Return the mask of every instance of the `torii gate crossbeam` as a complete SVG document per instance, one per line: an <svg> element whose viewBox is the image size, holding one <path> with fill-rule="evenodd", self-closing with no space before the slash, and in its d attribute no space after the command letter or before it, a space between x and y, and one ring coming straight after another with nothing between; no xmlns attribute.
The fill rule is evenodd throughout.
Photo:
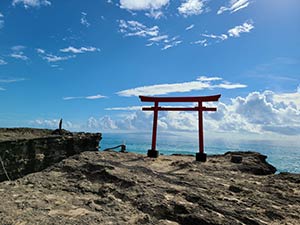
<svg viewBox="0 0 300 225"><path fill-rule="evenodd" d="M207 96L185 97L157 97L139 96L142 102L154 102L154 107L144 107L143 110L146 111L154 111L153 121L152 144L151 148L148 152L148 157L154 157L154 158L158 157L159 152L156 149L157 127L158 115L158 111L198 111L198 115L199 149L199 153L196 153L196 161L206 161L206 155L204 152L204 145L203 122L203 111L217 111L217 108L207 107L203 106L203 102L218 101L221 95L215 95L211 96ZM161 102L195 102L199 105L195 107L160 107L159 104Z"/></svg>

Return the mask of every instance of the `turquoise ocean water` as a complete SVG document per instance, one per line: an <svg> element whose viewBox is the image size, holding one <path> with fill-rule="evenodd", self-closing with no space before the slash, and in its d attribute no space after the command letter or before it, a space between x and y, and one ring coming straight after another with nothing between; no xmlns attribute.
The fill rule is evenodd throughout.
<svg viewBox="0 0 300 225"><path fill-rule="evenodd" d="M294 142L272 141L253 140L239 141L220 139L207 139L205 142L205 151L208 155L217 154L222 154L228 151L256 151L268 156L267 161L276 167L279 172L285 172L300 173L300 140ZM105 134L104 132L100 145L100 150L116 146L125 143L126 145L127 151L145 154L151 146L151 134ZM169 136L159 135L157 142L157 150L166 155L175 153L190 154L195 154L198 150L198 139L189 138L178 136Z"/></svg>

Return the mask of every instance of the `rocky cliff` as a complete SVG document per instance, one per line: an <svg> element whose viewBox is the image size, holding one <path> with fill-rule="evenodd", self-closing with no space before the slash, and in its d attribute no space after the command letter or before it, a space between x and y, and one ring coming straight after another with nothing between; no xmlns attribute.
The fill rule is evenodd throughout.
<svg viewBox="0 0 300 225"><path fill-rule="evenodd" d="M72 225L95 224L152 224L171 225L184 224L188 225L238 224L300 224L300 174L274 174L275 169L265 161L266 157L254 152L245 153L239 152L216 156L209 156L207 162L203 163L195 161L194 157L184 156L161 156L157 159L152 159L142 155L131 153L118 153L117 152L84 152L64 160L40 172L34 173L12 182L7 181L0 183L0 218L1 224L9 225L44 224L68 224Z"/></svg>
<svg viewBox="0 0 300 225"><path fill-rule="evenodd" d="M64 130L56 131L45 129L19 128L1 128L0 131L0 181L7 180L7 176L11 179L15 179L30 173L39 171L72 155L85 151L98 151L99 142L101 138L101 134L83 133L72 133Z"/></svg>

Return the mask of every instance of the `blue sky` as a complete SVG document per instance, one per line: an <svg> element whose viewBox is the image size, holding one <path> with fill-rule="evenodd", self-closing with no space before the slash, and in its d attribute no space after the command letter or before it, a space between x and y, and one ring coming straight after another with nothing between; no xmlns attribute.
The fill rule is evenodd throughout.
<svg viewBox="0 0 300 225"><path fill-rule="evenodd" d="M114 132L150 130L152 115L139 110L142 105L137 95L175 96L185 96L223 94L220 102L215 104L219 109L217 113L206 113L205 118L205 129L210 132L247 135L252 134L277 137L299 138L300 132L300 2L296 0L202 0L100 0L78 1L40 0L0 0L0 127L27 126L56 128L60 118L64 118L64 125L66 129ZM196 133L197 114L182 112L165 112L160 114L159 129L166 131L187 131Z"/></svg>

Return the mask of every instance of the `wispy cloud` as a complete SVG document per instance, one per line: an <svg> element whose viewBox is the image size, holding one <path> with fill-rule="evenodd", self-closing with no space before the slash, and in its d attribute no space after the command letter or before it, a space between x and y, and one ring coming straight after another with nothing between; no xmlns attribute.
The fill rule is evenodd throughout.
<svg viewBox="0 0 300 225"><path fill-rule="evenodd" d="M131 21L119 20L119 30L120 32L125 34L125 36L132 36L149 37L153 37L158 36L159 32L159 28L158 26L148 27L141 23L137 21Z"/></svg>
<svg viewBox="0 0 300 225"><path fill-rule="evenodd" d="M133 10L156 10L161 8L169 3L169 0L137 0L139 1L131 0L120 0L120 7L124 9Z"/></svg>
<svg viewBox="0 0 300 225"><path fill-rule="evenodd" d="M16 45L18 46L14 46L11 48L12 52L9 56L13 58L23 60L25 61L29 59L26 55L25 56L23 50L27 49L25 48L27 47L20 45Z"/></svg>
<svg viewBox="0 0 300 225"><path fill-rule="evenodd" d="M170 48L172 48L182 43L182 41L180 40L178 40L174 39L176 40L173 40L169 41L164 43L166 43L162 49L160 50L166 50Z"/></svg>
<svg viewBox="0 0 300 225"><path fill-rule="evenodd" d="M148 42L146 45L147 47L155 45L158 46L163 46L160 50L165 50L174 47L178 45L183 41L179 40L179 36L171 37L170 36L165 34L161 34L160 30L158 26L147 27L147 26L137 21L130 21L120 20L119 23L119 30L120 32L125 34L125 36L136 36L140 37L147 38Z"/></svg>
<svg viewBox="0 0 300 225"><path fill-rule="evenodd" d="M159 18L163 17L164 14L163 13L161 10L150 10L149 12L145 13L145 15L151 18L157 19L161 19Z"/></svg>
<svg viewBox="0 0 300 225"><path fill-rule="evenodd" d="M190 30L194 28L194 24L191 24L191 25L185 28L185 30Z"/></svg>
<svg viewBox="0 0 300 225"><path fill-rule="evenodd" d="M200 45L204 47L207 47L209 44L207 40L208 39L200 39L202 40L198 40L190 43L193 44Z"/></svg>
<svg viewBox="0 0 300 225"><path fill-rule="evenodd" d="M182 43L182 40L179 40L179 36L176 36L171 38L170 39L168 35L162 35L148 39L149 43L148 42L147 46L152 46L154 44L160 46L164 46L160 49L162 50L166 50L176 46Z"/></svg>
<svg viewBox="0 0 300 225"><path fill-rule="evenodd" d="M10 57L17 59L24 60L24 61L28 60L28 57L23 54L25 53L22 52L18 52L20 53L12 53L11 52Z"/></svg>
<svg viewBox="0 0 300 225"><path fill-rule="evenodd" d="M24 81L27 79L21 78L11 78L7 77L3 78L0 77L0 84L6 84L19 82ZM0 87L0 91L6 91L6 89L2 87Z"/></svg>
<svg viewBox="0 0 300 225"><path fill-rule="evenodd" d="M87 52L91 52L100 51L100 49L93 47L83 47L77 48L70 46L68 48L60 49L60 52L69 53L78 54Z"/></svg>
<svg viewBox="0 0 300 225"><path fill-rule="evenodd" d="M98 94L97 95L89 96L85 96L69 97L64 97L63 100L72 100L81 99L94 100L99 99L106 98L108 97Z"/></svg>
<svg viewBox="0 0 300 225"><path fill-rule="evenodd" d="M87 18L87 13L83 12L81 12L81 16L80 23L85 26L88 27L90 26L90 23L88 22L86 16Z"/></svg>
<svg viewBox="0 0 300 225"><path fill-rule="evenodd" d="M64 61L69 59L77 57L75 55L63 56L58 56L51 54L46 54L46 55L42 57L44 59L51 63L52 62Z"/></svg>
<svg viewBox="0 0 300 225"><path fill-rule="evenodd" d="M189 16L194 15L198 15L204 12L204 1L202 0L187 0L181 4L178 8L179 13L186 17Z"/></svg>
<svg viewBox="0 0 300 225"><path fill-rule="evenodd" d="M4 16L0 11L0 29L4 27L4 19L3 21Z"/></svg>
<svg viewBox="0 0 300 225"><path fill-rule="evenodd" d="M215 39L218 39L222 41L226 40L227 38L228 40L228 36L225 34L218 35L212 34L202 34L203 38L204 37Z"/></svg>
<svg viewBox="0 0 300 225"><path fill-rule="evenodd" d="M0 83L13 83L23 81L25 81L25 78L0 78Z"/></svg>
<svg viewBox="0 0 300 225"><path fill-rule="evenodd" d="M148 39L150 42L159 42L165 40L169 39L168 38L168 35L161 35L159 36L158 36Z"/></svg>
<svg viewBox="0 0 300 225"><path fill-rule="evenodd" d="M249 0L230 0L229 4L227 6L223 6L218 10L217 14L221 14L226 11L230 11L230 13L233 13L249 6L250 2Z"/></svg>
<svg viewBox="0 0 300 225"><path fill-rule="evenodd" d="M249 33L253 28L254 30L254 26L252 21L248 21L250 22L246 22L241 25L235 26L235 27L228 30L227 33L223 34L218 34L220 35L214 34L209 34L205 33L200 35L204 37L205 38L190 43L193 44L197 44L206 47L212 43L218 43L226 40L230 38L231 37L241 37L239 36L243 33Z"/></svg>
<svg viewBox="0 0 300 225"><path fill-rule="evenodd" d="M154 95L163 95L171 93L181 93L186 92L197 91L207 89L213 89L217 88L228 89L243 88L247 87L247 85L236 83L231 83L227 81L223 81L222 78L216 77L207 77L204 76L197 78L196 81L192 81L180 83L159 84L147 86L138 87L117 92L118 95L128 97L132 96L147 95L153 96ZM221 83L214 83L218 81L221 81Z"/></svg>
<svg viewBox="0 0 300 225"><path fill-rule="evenodd" d="M12 5L14 6L18 4L19 4L23 5L26 9L32 7L51 6L51 2L47 0L13 0Z"/></svg>
<svg viewBox="0 0 300 225"><path fill-rule="evenodd" d="M50 63L56 62L63 61L73 58L77 57L76 56L76 55L60 56L55 55L51 53L47 53L44 49L38 48L36 50L40 57Z"/></svg>
<svg viewBox="0 0 300 225"><path fill-rule="evenodd" d="M1 59L0 60L0 65L6 65L7 63L5 60Z"/></svg>
<svg viewBox="0 0 300 225"><path fill-rule="evenodd" d="M254 30L254 26L252 22L246 22L242 25L240 25L233 28L229 30L228 31L229 36L234 37L239 37L241 33L249 33L253 28Z"/></svg>

